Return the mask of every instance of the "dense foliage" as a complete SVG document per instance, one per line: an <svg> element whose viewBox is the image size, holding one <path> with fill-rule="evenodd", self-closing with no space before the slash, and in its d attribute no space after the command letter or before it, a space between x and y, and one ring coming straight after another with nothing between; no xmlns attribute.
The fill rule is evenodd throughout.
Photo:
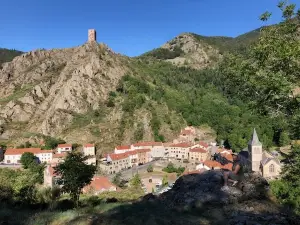
<svg viewBox="0 0 300 225"><path fill-rule="evenodd" d="M182 174L184 172L185 168L183 167L175 167L173 163L170 163L166 166L168 167L163 168L162 171L169 173L177 173L178 176Z"/></svg>
<svg viewBox="0 0 300 225"><path fill-rule="evenodd" d="M295 209L297 213L300 213L300 147L298 144L297 146L293 146L291 153L288 157L286 161L286 163L282 169L282 179L280 180L272 181L271 184L271 189L273 193L281 203L291 207L291 208Z"/></svg>
<svg viewBox="0 0 300 225"><path fill-rule="evenodd" d="M167 49L163 48L158 48L144 54L142 57L152 57L158 59L166 60L167 59L173 59L177 57L178 57L183 54L183 52L181 48L177 46L172 50Z"/></svg>
<svg viewBox="0 0 300 225"><path fill-rule="evenodd" d="M78 152L72 152L67 155L66 159L55 167L55 171L59 176L58 183L62 185L62 190L67 193L70 193L70 195L75 204L78 205L79 197L83 187L84 187L90 183L94 175L96 170L96 166L92 165L88 165L84 162L89 158Z"/></svg>

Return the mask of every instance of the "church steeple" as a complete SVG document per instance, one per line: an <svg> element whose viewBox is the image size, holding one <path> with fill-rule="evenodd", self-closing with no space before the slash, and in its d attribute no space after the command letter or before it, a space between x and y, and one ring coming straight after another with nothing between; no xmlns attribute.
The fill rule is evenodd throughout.
<svg viewBox="0 0 300 225"><path fill-rule="evenodd" d="M261 146L262 144L259 140L255 127L253 131L252 137L249 142L248 145L255 146Z"/></svg>

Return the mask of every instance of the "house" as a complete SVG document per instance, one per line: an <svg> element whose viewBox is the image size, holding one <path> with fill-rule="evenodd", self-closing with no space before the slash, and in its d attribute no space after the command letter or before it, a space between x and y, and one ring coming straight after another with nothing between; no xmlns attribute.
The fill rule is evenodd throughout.
<svg viewBox="0 0 300 225"><path fill-rule="evenodd" d="M117 187L113 184L111 183L107 177L101 176L94 176L90 184L84 187L82 190L83 193L92 193L96 195L102 193L102 192L111 191L117 191Z"/></svg>
<svg viewBox="0 0 300 225"><path fill-rule="evenodd" d="M102 171L107 174L114 174L119 172L125 169L127 169L131 167L130 159L128 154L127 153L123 153L119 154L111 153L113 154L107 154L104 159L100 164L99 166L101 170Z"/></svg>
<svg viewBox="0 0 300 225"><path fill-rule="evenodd" d="M83 154L86 156L95 156L96 152L95 151L95 145L93 144L86 144L84 145L83 146Z"/></svg>
<svg viewBox="0 0 300 225"><path fill-rule="evenodd" d="M67 155L67 152L63 152L65 153L57 153L53 154L51 164L57 164L63 161Z"/></svg>
<svg viewBox="0 0 300 225"><path fill-rule="evenodd" d="M59 144L57 148L57 152L60 154L64 152L71 152L72 150L72 144Z"/></svg>
<svg viewBox="0 0 300 225"><path fill-rule="evenodd" d="M208 151L202 148L196 147L197 148L193 148L189 150L189 159L190 161L199 162L203 162L208 159L209 156Z"/></svg>
<svg viewBox="0 0 300 225"><path fill-rule="evenodd" d="M138 157L138 163L139 165L147 163L151 161L152 161L152 159L151 150L149 149L139 149L137 150L136 150Z"/></svg>
<svg viewBox="0 0 300 225"><path fill-rule="evenodd" d="M280 176L282 164L281 165L280 161L277 156L273 154L273 155L267 152L264 152L263 155L263 159L261 162L261 172L263 177L267 179L272 179L277 178Z"/></svg>
<svg viewBox="0 0 300 225"><path fill-rule="evenodd" d="M18 164L22 163L20 161L22 154L26 152L30 152L34 154L39 160L39 161L43 163L43 162L50 163L52 160L53 155L53 151L51 150L41 150L41 148L23 148L21 149L7 149L4 156L4 162L8 164Z"/></svg>
<svg viewBox="0 0 300 225"><path fill-rule="evenodd" d="M131 148L131 145L121 145L123 146L119 146L115 147L114 152L114 153L118 154L122 153L126 153L126 152L134 150Z"/></svg>
<svg viewBox="0 0 300 225"><path fill-rule="evenodd" d="M52 188L54 186L55 182L55 173L54 168L55 164L51 165L49 164L45 167L44 172L44 186L46 187L50 187Z"/></svg>
<svg viewBox="0 0 300 225"><path fill-rule="evenodd" d="M128 155L130 164L130 167L137 166L138 166L138 154L137 150L131 150L133 151L128 151L126 154Z"/></svg>
<svg viewBox="0 0 300 225"><path fill-rule="evenodd" d="M217 169L223 169L232 170L233 163L230 163L223 165L220 163L216 161L212 160L206 160L203 162L203 166L200 168L204 168L206 169L208 168L212 170ZM232 162L233 160L233 158L230 152L232 150L220 149L218 150L221 155L227 159Z"/></svg>
<svg viewBox="0 0 300 225"><path fill-rule="evenodd" d="M183 142L183 143L174 144L169 147L169 156L170 158L181 159L189 159L189 150L190 150L192 146L191 144L187 142Z"/></svg>
<svg viewBox="0 0 300 225"><path fill-rule="evenodd" d="M136 150L139 149L150 149L151 153L151 157L154 158L163 158L165 155L165 147L164 147L162 142L139 142L137 143L132 145L132 149Z"/></svg>
<svg viewBox="0 0 300 225"><path fill-rule="evenodd" d="M201 141L198 143L200 148L207 150L208 150L209 146L210 145L205 142Z"/></svg>

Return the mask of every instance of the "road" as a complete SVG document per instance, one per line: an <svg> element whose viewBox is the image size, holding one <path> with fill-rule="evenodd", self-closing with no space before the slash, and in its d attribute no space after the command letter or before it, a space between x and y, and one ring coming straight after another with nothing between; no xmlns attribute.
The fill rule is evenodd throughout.
<svg viewBox="0 0 300 225"><path fill-rule="evenodd" d="M160 160L156 160L145 164L138 166L137 167L122 171L121 172L123 179L128 180L135 174L137 173L141 173L146 172L149 165L155 166L153 165L158 164L165 163L164 161ZM116 175L114 174L110 175L108 175L108 178L111 179Z"/></svg>
<svg viewBox="0 0 300 225"><path fill-rule="evenodd" d="M13 169L21 168L21 164L6 164L2 163L4 164L0 164L0 168L15 168Z"/></svg>

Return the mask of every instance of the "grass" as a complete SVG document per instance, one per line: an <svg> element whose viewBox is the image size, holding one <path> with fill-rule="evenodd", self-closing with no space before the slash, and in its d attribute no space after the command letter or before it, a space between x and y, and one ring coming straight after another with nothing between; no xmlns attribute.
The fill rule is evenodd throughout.
<svg viewBox="0 0 300 225"><path fill-rule="evenodd" d="M106 110L102 108L101 109L95 110L91 110L89 111L85 114L80 114L76 113L73 118L71 128L72 129L84 127L92 123L95 124L102 122L105 117L106 113Z"/></svg>
<svg viewBox="0 0 300 225"><path fill-rule="evenodd" d="M22 88L18 89L15 90L14 93L4 98L0 99L0 104L5 104L11 101L16 100L25 96L27 92L33 88L33 85L29 84L28 85L24 85Z"/></svg>

